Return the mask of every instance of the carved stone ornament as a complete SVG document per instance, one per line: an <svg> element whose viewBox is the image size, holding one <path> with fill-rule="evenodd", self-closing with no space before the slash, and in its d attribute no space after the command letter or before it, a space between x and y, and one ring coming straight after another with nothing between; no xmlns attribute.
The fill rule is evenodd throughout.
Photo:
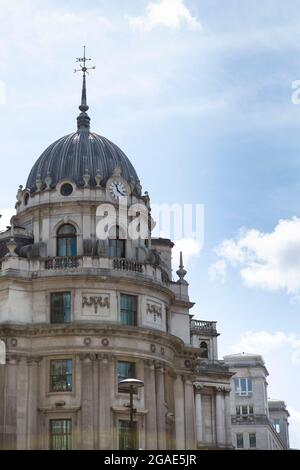
<svg viewBox="0 0 300 470"><path fill-rule="evenodd" d="M153 314L153 318L156 323L157 317L162 318L162 309L161 305L156 304L152 303L147 303L146 312L150 314Z"/></svg>
<svg viewBox="0 0 300 470"><path fill-rule="evenodd" d="M87 306L89 307L94 306L94 311L96 315L98 312L98 308L110 308L110 300L109 296L104 297L102 296L92 296L86 297L88 296L83 296L82 299L82 307L83 309L86 305Z"/></svg>

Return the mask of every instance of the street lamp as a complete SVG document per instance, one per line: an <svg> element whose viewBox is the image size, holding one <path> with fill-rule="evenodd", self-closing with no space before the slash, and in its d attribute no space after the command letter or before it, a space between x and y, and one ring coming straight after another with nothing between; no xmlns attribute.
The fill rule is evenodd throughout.
<svg viewBox="0 0 300 470"><path fill-rule="evenodd" d="M130 420L129 424L130 430L130 435L131 447L133 447L133 424L134 426L133 417L134 413L133 402L133 395L135 391L139 388L145 387L144 386L144 382L138 379L132 378L127 378L127 379L120 380L119 385L122 389L130 394Z"/></svg>

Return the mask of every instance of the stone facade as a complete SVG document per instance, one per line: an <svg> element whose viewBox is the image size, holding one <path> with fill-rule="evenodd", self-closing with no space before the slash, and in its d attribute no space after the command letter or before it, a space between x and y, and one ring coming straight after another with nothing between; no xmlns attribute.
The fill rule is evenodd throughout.
<svg viewBox="0 0 300 470"><path fill-rule="evenodd" d="M243 354L224 356L225 363L234 374L231 380L231 391L230 395L232 428L232 442L234 447L240 449L279 450L284 450L289 448L288 426L288 415L284 402L280 401L268 401L267 394L267 380L268 372L262 357L259 355Z"/></svg>

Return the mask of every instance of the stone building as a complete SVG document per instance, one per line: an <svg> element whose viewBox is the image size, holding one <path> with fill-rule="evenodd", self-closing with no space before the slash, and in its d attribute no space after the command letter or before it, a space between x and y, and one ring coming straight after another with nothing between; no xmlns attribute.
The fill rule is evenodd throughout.
<svg viewBox="0 0 300 470"><path fill-rule="evenodd" d="M126 155L112 142L91 131L86 96L86 68L84 59L82 96L76 131L57 140L44 151L31 170L25 187L20 186L17 194L16 211L9 228L0 234L0 338L6 344L6 365L0 365L0 449L167 449L232 448L230 400L230 381L232 374L222 360L218 360L216 322L193 320L189 312L194 303L190 302L182 259L174 280L171 267L173 243L167 239L154 239L151 234L151 205L148 193L143 193L137 173ZM148 232L146 237L129 237L120 213L129 210L130 222L142 211L146 210ZM144 386L135 391L133 398L134 409L133 424L129 420L129 395L119 384L120 380L134 377L144 382ZM106 238L98 237L98 230L112 206L120 218Z"/></svg>
<svg viewBox="0 0 300 470"><path fill-rule="evenodd" d="M224 357L225 363L234 374L231 380L231 391L230 395L231 405L233 446L238 449L281 450L289 449L288 419L289 414L283 401L270 401L267 397L267 376L269 375L262 357L263 356L243 353L230 355Z"/></svg>

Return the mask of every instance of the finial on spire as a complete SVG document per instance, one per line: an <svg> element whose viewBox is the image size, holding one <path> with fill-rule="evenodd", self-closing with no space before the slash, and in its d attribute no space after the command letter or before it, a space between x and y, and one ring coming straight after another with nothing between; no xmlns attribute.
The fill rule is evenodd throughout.
<svg viewBox="0 0 300 470"><path fill-rule="evenodd" d="M73 73L79 72L83 72L83 79L82 90L81 103L79 109L81 112L77 119L78 126L78 130L83 129L89 129L90 119L87 113L89 107L87 104L86 81L86 75L89 70L93 70L96 68L95 66L89 67L86 66L86 62L92 60L86 57L86 46L83 46L84 52L83 57L76 58L76 62L79 63L79 69L75 69Z"/></svg>
<svg viewBox="0 0 300 470"><path fill-rule="evenodd" d="M183 261L183 256L181 251L180 254L180 261L179 268L176 272L179 278L180 279L176 282L179 284L183 284L187 285L188 284L186 280L183 278L186 276L187 272L184 268Z"/></svg>

